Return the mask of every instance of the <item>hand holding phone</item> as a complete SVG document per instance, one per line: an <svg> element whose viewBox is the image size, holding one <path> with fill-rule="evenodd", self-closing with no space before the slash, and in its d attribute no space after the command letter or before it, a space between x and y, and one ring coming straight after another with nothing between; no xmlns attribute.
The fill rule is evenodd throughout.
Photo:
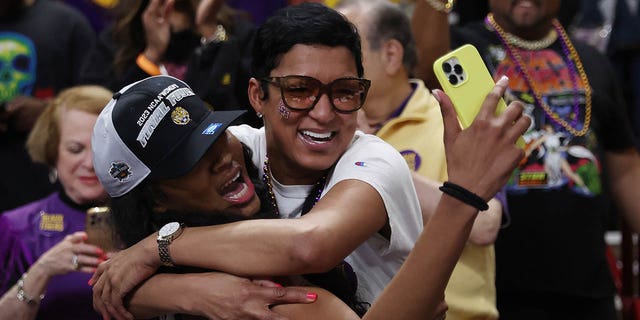
<svg viewBox="0 0 640 320"><path fill-rule="evenodd" d="M435 75L444 91L452 101L458 115L458 118L463 128L470 126L480 109L487 95L493 88L495 84L480 55L476 48L470 44L466 44L446 54L435 61L433 66ZM502 113L507 107L503 99L501 97L496 108L496 114ZM525 144L523 138L521 136L516 144L522 148Z"/></svg>

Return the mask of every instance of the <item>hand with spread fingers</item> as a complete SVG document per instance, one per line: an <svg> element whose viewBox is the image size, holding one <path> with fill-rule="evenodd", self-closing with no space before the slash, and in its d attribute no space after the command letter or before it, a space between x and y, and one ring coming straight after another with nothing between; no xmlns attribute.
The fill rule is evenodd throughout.
<svg viewBox="0 0 640 320"><path fill-rule="evenodd" d="M519 102L512 102L506 110L499 116L495 115L496 106L498 101L504 93L508 84L508 78L502 77L488 95L471 126L465 130L461 130L455 111L449 98L441 90L434 90L434 94L441 104L445 127L444 137L447 155L447 163L449 180L480 196L485 201L489 199L504 186L513 169L524 155L524 151L515 145L516 141L528 127L531 121L529 117L523 116L523 105Z"/></svg>

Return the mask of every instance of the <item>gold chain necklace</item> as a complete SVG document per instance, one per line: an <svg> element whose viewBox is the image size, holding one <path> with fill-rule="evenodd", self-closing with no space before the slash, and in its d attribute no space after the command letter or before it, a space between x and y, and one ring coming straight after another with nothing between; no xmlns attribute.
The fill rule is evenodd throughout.
<svg viewBox="0 0 640 320"><path fill-rule="evenodd" d="M550 46L557 40L558 34L555 29L551 29L547 35L543 38L539 40L532 41L523 39L510 33L505 32L504 34L506 39L508 43L514 46L528 50L534 51L535 50L540 50L546 48Z"/></svg>
<svg viewBox="0 0 640 320"><path fill-rule="evenodd" d="M280 214L276 198L273 189L268 155L266 155L263 165L263 175L262 180L266 185L273 212L277 216L281 215ZM303 203L302 214L306 214L319 200L323 191L327 176L326 173L315 183L304 204ZM315 195L313 202L309 203L309 196Z"/></svg>
<svg viewBox="0 0 640 320"><path fill-rule="evenodd" d="M562 118L556 113L552 111L550 106L542 100L542 95L535 85L531 77L525 68L519 53L507 39L506 33L495 21L492 14L490 12L487 16L486 21L498 35L503 44L517 66L534 95L536 102L553 121L560 125L570 133L575 136L583 136L588 132L591 119L592 103L592 91L585 71L578 54L565 31L557 20L552 21L556 33L560 35L569 67L573 66L572 60L584 86L585 94L585 117L582 129L578 130ZM577 85L574 79L574 90L577 91Z"/></svg>

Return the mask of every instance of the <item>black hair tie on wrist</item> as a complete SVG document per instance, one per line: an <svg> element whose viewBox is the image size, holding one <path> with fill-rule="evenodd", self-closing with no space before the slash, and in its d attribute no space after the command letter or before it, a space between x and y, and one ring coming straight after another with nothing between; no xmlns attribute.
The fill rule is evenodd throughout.
<svg viewBox="0 0 640 320"><path fill-rule="evenodd" d="M481 211L485 211L489 208L487 203L482 198L470 191L456 184L447 181L443 183L443 185L439 187L439 190L446 194L447 194Z"/></svg>

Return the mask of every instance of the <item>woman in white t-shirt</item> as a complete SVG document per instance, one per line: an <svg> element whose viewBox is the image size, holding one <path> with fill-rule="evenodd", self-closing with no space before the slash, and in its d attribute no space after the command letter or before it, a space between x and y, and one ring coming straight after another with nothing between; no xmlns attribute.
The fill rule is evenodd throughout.
<svg viewBox="0 0 640 320"><path fill-rule="evenodd" d="M308 3L286 8L272 17L258 31L254 53L254 76L249 83L249 98L255 110L264 117L265 127L260 131L233 129L239 138L253 148L255 164L260 167L269 190L274 214L296 217L305 212L303 200L290 205L298 189L311 189L312 209L298 219L264 220L251 220L203 229L187 228L171 245L171 258L175 264L204 267L245 276L272 276L324 272L336 266L345 259L354 265L359 281L358 294L371 304L399 269L422 230L421 212L406 163L393 148L376 138L355 133L356 111L364 102L369 81L359 78L363 74L358 34L354 27L336 12L321 5ZM155 238L147 238L134 247L136 251L120 257L99 270L98 294L124 312L120 299L161 265ZM494 192L486 185L473 186L483 197ZM461 177L460 181L475 182ZM285 201L289 208L282 211Z"/></svg>

